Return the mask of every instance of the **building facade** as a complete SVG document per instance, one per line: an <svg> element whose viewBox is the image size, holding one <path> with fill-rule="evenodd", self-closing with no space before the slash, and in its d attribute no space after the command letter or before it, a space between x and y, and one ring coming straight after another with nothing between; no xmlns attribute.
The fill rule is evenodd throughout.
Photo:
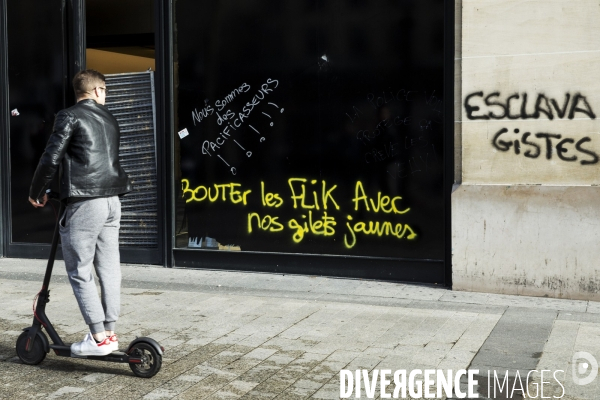
<svg viewBox="0 0 600 400"><path fill-rule="evenodd" d="M122 261L197 268L217 268L369 278L435 284L461 290L575 298L597 298L599 270L594 266L596 213L593 205L598 161L595 82L588 75L596 57L593 3L544 2L437 0L386 2L347 0L219 2L147 0L125 2L92 0L48 1L34 7L27 1L1 0L0 118L3 133L0 152L2 188L2 252L5 257L46 257L56 215L52 208L32 211L24 201L33 171L52 128L53 113L73 103L69 79L79 68L94 68L107 75L107 105L120 122L122 160L136 187L122 202L127 214L121 231Z"/></svg>

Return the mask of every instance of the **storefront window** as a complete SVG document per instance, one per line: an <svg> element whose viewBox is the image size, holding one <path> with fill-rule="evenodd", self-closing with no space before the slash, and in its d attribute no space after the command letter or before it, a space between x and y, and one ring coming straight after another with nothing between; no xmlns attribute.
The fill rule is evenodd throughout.
<svg viewBox="0 0 600 400"><path fill-rule="evenodd" d="M198 250L268 252L442 260L444 256L443 151L442 106L443 86L443 4L441 0L389 2L373 1L312 2L254 0L241 2L178 0L174 2L175 111L176 247Z"/></svg>

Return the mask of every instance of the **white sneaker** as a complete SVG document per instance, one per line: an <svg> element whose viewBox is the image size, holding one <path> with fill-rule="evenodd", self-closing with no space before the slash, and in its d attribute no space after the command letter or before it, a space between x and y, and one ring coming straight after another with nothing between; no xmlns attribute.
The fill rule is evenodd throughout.
<svg viewBox="0 0 600 400"><path fill-rule="evenodd" d="M111 347L110 339L106 338L101 342L97 344L90 331L85 337L83 341L71 344L71 351L72 355L79 356L102 356L110 354L113 351Z"/></svg>
<svg viewBox="0 0 600 400"><path fill-rule="evenodd" d="M118 351L119 350L118 339L115 333L109 337L109 339L110 343L112 352Z"/></svg>

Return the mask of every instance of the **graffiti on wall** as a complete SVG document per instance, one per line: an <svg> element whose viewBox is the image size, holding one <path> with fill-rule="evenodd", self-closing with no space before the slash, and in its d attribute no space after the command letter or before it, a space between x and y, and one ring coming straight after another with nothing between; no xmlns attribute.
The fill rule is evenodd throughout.
<svg viewBox="0 0 600 400"><path fill-rule="evenodd" d="M192 188L188 179L182 179L183 198L186 202L209 203L224 202L243 207L248 206L248 197L253 196L260 196L261 212L248 211L246 225L248 234L259 231L275 234L283 234L287 232L294 243L299 244L309 235L329 237L341 236L340 240L348 250L357 246L360 236L383 237L408 240L417 239L417 232L407 223L398 221L395 217L405 215L412 209L403 204L402 196L390 196L379 192L374 196L368 195L361 181L356 181L352 199L341 199L335 192L338 187L323 180L300 178L288 178L289 192L285 194L270 192L266 186L265 181L261 181L259 190L242 187L242 184L232 182L205 186L201 185ZM292 218L284 217L280 209L285 203L298 212ZM357 220L356 213L371 215L371 220ZM339 213L345 213L345 217L339 217Z"/></svg>
<svg viewBox="0 0 600 400"><path fill-rule="evenodd" d="M584 145L592 140L590 137L584 137L578 140L564 136L560 134L544 133L537 133L525 132L521 134L520 129L514 129L513 133L518 135L516 140L509 139L510 134L508 128L503 128L494 135L492 142L493 147L500 151L507 152L513 149L515 155L522 155L526 157L535 159L541 156L551 161L553 153L562 161L571 162L579 161L581 165L589 165L596 164L600 160L597 154L589 148L585 148Z"/></svg>
<svg viewBox="0 0 600 400"><path fill-rule="evenodd" d="M214 102L214 107L205 99L205 106L201 109L195 108L191 113L194 126L198 125L211 116L215 117L220 130L214 138L203 140L201 153L210 157L216 155L230 171L232 175L237 175L237 168L224 158L221 149L230 142L234 143L248 158L252 157L253 152L234 138L237 130L242 128L247 124L249 128L260 136L259 143L266 141L264 136L256 127L246 123L249 117L270 95L279 85L279 80L268 78L255 92L252 98L248 100L239 112L234 112L231 107L233 103L241 97L251 90L251 85L245 82L220 99ZM284 113L284 108L272 102L267 102L271 109L263 109L270 112L276 111L280 113ZM273 128L272 115L261 110L261 114L268 118L269 126Z"/></svg>
<svg viewBox="0 0 600 400"><path fill-rule="evenodd" d="M515 93L508 95L503 95L498 91L487 94L481 91L468 94L465 98L464 104L467 120L515 120L542 119L553 120L596 119L596 115L586 97L580 93L566 93L563 99L549 97L542 93L531 96L527 93ZM542 158L548 160L552 160L554 155L558 159L565 162L577 162L581 165L594 165L600 161L598 154L590 148L591 138L587 136L574 138L563 133L549 132L532 132L516 128L501 127L494 135L490 144L497 150L504 152L512 152L516 155L532 159Z"/></svg>
<svg viewBox="0 0 600 400"><path fill-rule="evenodd" d="M442 108L443 104L441 96L434 90L414 90L402 89L396 90L391 88L379 92L366 94L360 103L354 104L345 111L344 118L348 124L347 129L354 135L364 152L361 161L370 166L380 163L386 164L386 174L395 180L403 179L418 174L430 174L439 164L435 142L441 128ZM374 109L377 113L376 120L372 119ZM415 112L418 108L420 113Z"/></svg>
<svg viewBox="0 0 600 400"><path fill-rule="evenodd" d="M577 114L581 114L590 119L595 119L596 117L586 97L579 93L573 95L566 93L564 99L560 102L554 98L549 98L541 93L537 94L535 102L531 101L528 106L528 98L533 98L526 93L516 93L503 97L500 92L495 92L485 95L483 91L479 91L467 95L464 102L465 112L469 120L510 119L538 119L543 116L551 121L555 118L562 119L567 118L573 120Z"/></svg>

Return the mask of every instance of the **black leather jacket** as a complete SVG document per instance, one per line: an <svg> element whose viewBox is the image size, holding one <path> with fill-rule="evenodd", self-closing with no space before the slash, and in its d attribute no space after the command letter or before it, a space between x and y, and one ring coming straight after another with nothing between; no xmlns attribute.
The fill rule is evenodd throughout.
<svg viewBox="0 0 600 400"><path fill-rule="evenodd" d="M62 162L62 176L60 182L60 197L97 197L123 194L132 190L131 182L119 162L119 151L120 133L117 121L105 106L101 105L90 99L86 99L69 108L62 110L56 115L53 132L48 141L45 151L40 160L31 183L29 196L35 200L41 200L57 169Z"/></svg>

